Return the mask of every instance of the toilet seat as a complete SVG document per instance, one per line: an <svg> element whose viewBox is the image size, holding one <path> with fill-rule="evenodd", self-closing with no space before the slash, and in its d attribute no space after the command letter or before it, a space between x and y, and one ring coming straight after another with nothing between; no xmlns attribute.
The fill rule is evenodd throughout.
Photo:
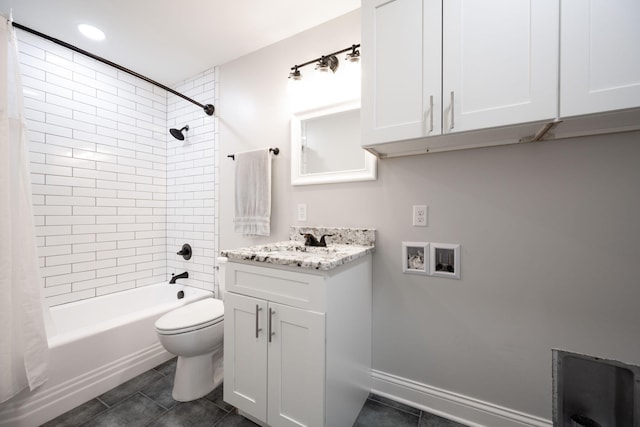
<svg viewBox="0 0 640 427"><path fill-rule="evenodd" d="M158 319L155 324L155 328L158 333L162 335L175 335L200 329L214 325L224 320L224 306L221 300L211 298L207 298L202 300L191 303L167 313Z"/></svg>

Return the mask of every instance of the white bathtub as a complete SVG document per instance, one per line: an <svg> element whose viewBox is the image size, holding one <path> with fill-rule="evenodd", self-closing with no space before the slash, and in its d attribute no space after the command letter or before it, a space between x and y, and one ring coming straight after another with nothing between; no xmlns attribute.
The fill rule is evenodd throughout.
<svg viewBox="0 0 640 427"><path fill-rule="evenodd" d="M50 353L49 379L43 386L33 392L24 391L10 400L0 405L0 426L31 427L39 425L87 401L173 357L160 345L154 327L155 321L164 313L187 303L213 296L212 292L182 285L161 283L62 305L51 308L51 318L47 322L47 330ZM184 291L184 298L177 299L178 291Z"/></svg>

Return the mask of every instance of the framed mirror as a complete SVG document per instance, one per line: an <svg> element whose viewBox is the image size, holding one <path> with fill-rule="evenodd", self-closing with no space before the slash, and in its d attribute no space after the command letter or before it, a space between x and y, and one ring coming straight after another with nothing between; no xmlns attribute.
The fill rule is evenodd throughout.
<svg viewBox="0 0 640 427"><path fill-rule="evenodd" d="M295 113L291 119L291 176L293 185L305 185L331 183L376 180L376 157L361 148L360 105L359 101L353 101L327 107Z"/></svg>

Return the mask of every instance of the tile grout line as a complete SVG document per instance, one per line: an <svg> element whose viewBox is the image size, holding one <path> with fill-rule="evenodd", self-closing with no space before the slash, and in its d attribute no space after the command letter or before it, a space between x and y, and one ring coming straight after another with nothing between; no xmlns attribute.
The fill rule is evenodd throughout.
<svg viewBox="0 0 640 427"><path fill-rule="evenodd" d="M105 406L106 406L107 410L108 409L112 407L105 402L104 402L99 396L94 399L98 401L101 403Z"/></svg>
<svg viewBox="0 0 640 427"><path fill-rule="evenodd" d="M417 408L412 407L408 405L404 405L418 411L418 414L414 413L411 412L406 410L401 407L391 405L371 397L367 397L369 398L367 399L372 401L390 408L398 410L407 414L415 416L419 418L421 417L423 411ZM398 403L400 402L395 402Z"/></svg>
<svg viewBox="0 0 640 427"><path fill-rule="evenodd" d="M233 411L228 411L221 419L214 423L212 427L218 426L219 425L228 417L233 414Z"/></svg>
<svg viewBox="0 0 640 427"><path fill-rule="evenodd" d="M173 408L167 408L163 405L154 399L143 392L142 391L138 391L139 394L149 399L156 404L162 408L166 411L168 411L172 409ZM175 408L175 405L174 406Z"/></svg>
<svg viewBox="0 0 640 427"><path fill-rule="evenodd" d="M165 411L164 412L159 414L155 417L154 417L146 423L143 425L148 426L157 421L162 417L166 415L170 412L170 409L165 409ZM153 402L157 404L158 403L154 401L156 400L151 399ZM164 408L162 405L158 404L158 405L164 409Z"/></svg>
<svg viewBox="0 0 640 427"><path fill-rule="evenodd" d="M94 420L99 416L111 410L111 407L108 405L98 397L94 398L96 400L105 406L106 406L103 410L95 414L89 419L81 423L79 427L88 425L88 423Z"/></svg>

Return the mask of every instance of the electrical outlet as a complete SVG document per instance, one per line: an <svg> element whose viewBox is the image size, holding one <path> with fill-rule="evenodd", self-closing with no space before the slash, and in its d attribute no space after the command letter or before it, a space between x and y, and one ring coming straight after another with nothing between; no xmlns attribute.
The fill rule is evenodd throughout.
<svg viewBox="0 0 640 427"><path fill-rule="evenodd" d="M303 203L301 203L297 205L297 220L300 221L307 221L307 205Z"/></svg>
<svg viewBox="0 0 640 427"><path fill-rule="evenodd" d="M413 205L413 226L428 227L428 206L424 205Z"/></svg>

